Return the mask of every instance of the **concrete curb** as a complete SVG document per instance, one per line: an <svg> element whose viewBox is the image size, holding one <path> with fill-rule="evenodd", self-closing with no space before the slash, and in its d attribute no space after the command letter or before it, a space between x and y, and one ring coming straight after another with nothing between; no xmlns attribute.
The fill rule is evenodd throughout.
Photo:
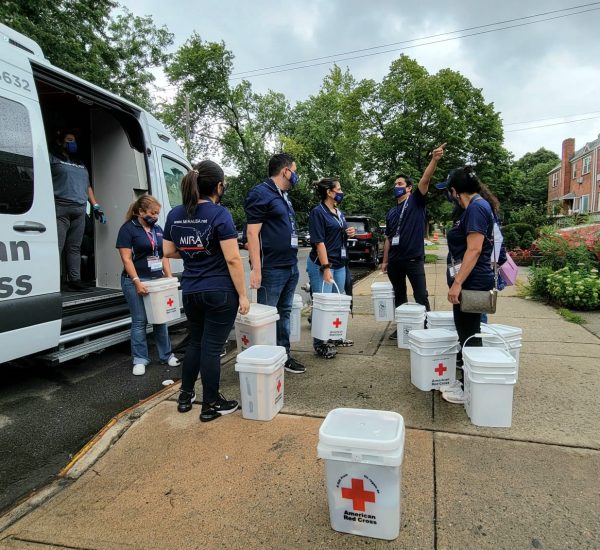
<svg viewBox="0 0 600 550"><path fill-rule="evenodd" d="M130 427L146 413L162 402L169 399L179 390L180 382L166 387L115 416L89 441L57 475L57 479L27 495L0 517L0 533L33 511L70 485L94 465L125 433Z"/></svg>

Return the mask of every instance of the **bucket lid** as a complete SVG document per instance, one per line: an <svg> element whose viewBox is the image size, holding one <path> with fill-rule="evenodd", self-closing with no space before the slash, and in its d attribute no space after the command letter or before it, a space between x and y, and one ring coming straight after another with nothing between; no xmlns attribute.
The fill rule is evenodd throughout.
<svg viewBox="0 0 600 550"><path fill-rule="evenodd" d="M503 349L491 347L465 347L462 351L465 364L472 365L481 369L489 368L492 369L498 367L508 367L512 366L516 368L516 361L510 353Z"/></svg>
<svg viewBox="0 0 600 550"><path fill-rule="evenodd" d="M319 430L319 441L327 445L334 446L385 451L394 450L403 447L404 435L404 421L402 416L397 412L347 408L337 408L328 413Z"/></svg>
<svg viewBox="0 0 600 550"><path fill-rule="evenodd" d="M521 337L522 335L522 328L516 327L500 324L485 324L481 323L481 332L485 334L495 335L499 335L506 339L508 338Z"/></svg>
<svg viewBox="0 0 600 550"><path fill-rule="evenodd" d="M423 315L425 314L426 310L425 306L418 304L410 304L406 303L401 305L396 308L396 315L406 316Z"/></svg>
<svg viewBox="0 0 600 550"><path fill-rule="evenodd" d="M409 341L413 341L416 343L431 343L452 344L458 341L457 333L441 328L436 328L432 329L426 329L409 331Z"/></svg>
<svg viewBox="0 0 600 550"><path fill-rule="evenodd" d="M371 290L374 291L380 291L384 290L386 291L390 290L393 291L393 287L392 283L388 282L376 282L371 285Z"/></svg>
<svg viewBox="0 0 600 550"><path fill-rule="evenodd" d="M464 370L465 374L471 382L477 383L488 384L514 385L517 382L516 371L505 373L478 373L473 371L467 367Z"/></svg>
<svg viewBox="0 0 600 550"><path fill-rule="evenodd" d="M318 302L326 304L345 303L350 303L353 297L348 295L343 294L333 293L313 293L313 302Z"/></svg>
<svg viewBox="0 0 600 550"><path fill-rule="evenodd" d="M303 300L301 295L299 294L294 294L293 301L293 306L298 306L302 307L303 305Z"/></svg>
<svg viewBox="0 0 600 550"><path fill-rule="evenodd" d="M241 364L260 365L270 365L276 363L286 356L286 350L284 346L261 345L254 345L239 353L236 358L236 362Z"/></svg>
<svg viewBox="0 0 600 550"><path fill-rule="evenodd" d="M450 323L450 322L454 323L453 311L428 311L427 314L427 319L433 322L446 322Z"/></svg>
<svg viewBox="0 0 600 550"><path fill-rule="evenodd" d="M277 308L273 306L263 305L265 304L251 303L249 312L245 315L237 314L236 320L245 324L249 324L251 325L258 322L266 320L271 317L277 315Z"/></svg>
<svg viewBox="0 0 600 550"><path fill-rule="evenodd" d="M144 286L150 291L154 290L158 287L169 288L179 287L179 280L175 277L161 278L143 281Z"/></svg>

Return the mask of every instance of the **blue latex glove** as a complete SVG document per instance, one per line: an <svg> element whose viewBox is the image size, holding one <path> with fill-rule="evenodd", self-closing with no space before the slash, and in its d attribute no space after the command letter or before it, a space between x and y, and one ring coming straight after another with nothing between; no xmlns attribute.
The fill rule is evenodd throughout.
<svg viewBox="0 0 600 550"><path fill-rule="evenodd" d="M93 206L92 210L95 217L101 224L106 224L107 220L105 213L104 213L99 204L97 204Z"/></svg>

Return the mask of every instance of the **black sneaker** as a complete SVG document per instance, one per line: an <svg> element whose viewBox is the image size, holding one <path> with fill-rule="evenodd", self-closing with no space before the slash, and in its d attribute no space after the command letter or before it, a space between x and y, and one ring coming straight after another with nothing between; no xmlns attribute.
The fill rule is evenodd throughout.
<svg viewBox="0 0 600 550"><path fill-rule="evenodd" d="M306 369L305 368L304 366L294 359L290 357L289 357L284 366L285 370L291 373L298 374L304 373Z"/></svg>
<svg viewBox="0 0 600 550"><path fill-rule="evenodd" d="M327 343L323 343L315 346L315 351L317 355L326 359L332 359L336 357L337 351L335 348L334 344Z"/></svg>
<svg viewBox="0 0 600 550"><path fill-rule="evenodd" d="M345 339L340 339L332 342L335 347L351 347L355 344L353 340Z"/></svg>
<svg viewBox="0 0 600 550"><path fill-rule="evenodd" d="M395 330L389 337L390 341L391 340L397 341L397 330Z"/></svg>
<svg viewBox="0 0 600 550"><path fill-rule="evenodd" d="M196 396L194 391L190 392L185 391L180 389L180 393L178 399L178 405L177 410L181 413L189 412L192 408L192 404L195 400Z"/></svg>
<svg viewBox="0 0 600 550"><path fill-rule="evenodd" d="M209 422L223 415L226 415L235 412L239 406L238 402L234 400L228 401L219 393L219 397L213 404L203 403L200 418L201 422Z"/></svg>

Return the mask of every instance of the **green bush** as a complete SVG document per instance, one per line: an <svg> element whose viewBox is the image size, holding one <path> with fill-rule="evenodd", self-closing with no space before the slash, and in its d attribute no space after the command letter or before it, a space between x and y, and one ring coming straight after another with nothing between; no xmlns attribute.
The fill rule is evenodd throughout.
<svg viewBox="0 0 600 550"><path fill-rule="evenodd" d="M528 274L529 288L528 294L535 298L546 299L550 298L547 279L553 272L552 268L548 267L538 267L532 266Z"/></svg>
<svg viewBox="0 0 600 550"><path fill-rule="evenodd" d="M600 279L597 274L597 270L587 271L571 271L567 266L547 276L548 291L551 299L558 303L559 305L574 309L585 310L597 309L600 304Z"/></svg>
<svg viewBox="0 0 600 550"><path fill-rule="evenodd" d="M558 270L564 267L568 267L588 272L597 267L598 262L593 253L587 248L585 244L573 245L561 235L557 234L545 234L537 241L537 245L540 251L541 257L539 264L550 268L554 271Z"/></svg>
<svg viewBox="0 0 600 550"><path fill-rule="evenodd" d="M502 231L505 245L508 250L513 250L517 248L525 249L530 247L534 240L537 232L534 226L526 223L511 223L513 224L508 224L502 227Z"/></svg>

